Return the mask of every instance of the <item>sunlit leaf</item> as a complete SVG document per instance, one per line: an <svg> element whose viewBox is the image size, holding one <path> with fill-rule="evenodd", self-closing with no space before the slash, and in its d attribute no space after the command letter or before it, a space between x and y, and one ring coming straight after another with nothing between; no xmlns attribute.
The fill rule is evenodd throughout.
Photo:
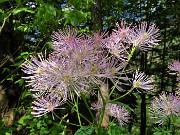
<svg viewBox="0 0 180 135"><path fill-rule="evenodd" d="M45 8L46 6L46 11L51 15L56 16L56 12L55 8L51 5L46 5Z"/></svg>
<svg viewBox="0 0 180 135"><path fill-rule="evenodd" d="M24 116L19 119L21 120L18 120L18 123L24 126L27 124L29 124L25 121L33 118L33 116L31 115L24 115Z"/></svg>
<svg viewBox="0 0 180 135"><path fill-rule="evenodd" d="M13 13L13 15L15 15L21 12L25 12L32 13L32 14L36 12L34 11L29 9L25 7L26 8L20 8L16 9Z"/></svg>
<svg viewBox="0 0 180 135"><path fill-rule="evenodd" d="M24 82L24 79L20 79L16 81L15 84L18 83L20 87L21 86L22 86Z"/></svg>
<svg viewBox="0 0 180 135"><path fill-rule="evenodd" d="M4 13L5 12L1 9L0 8L0 13Z"/></svg>
<svg viewBox="0 0 180 135"><path fill-rule="evenodd" d="M25 91L24 93L23 91L22 98L23 99L24 98L32 95L30 91Z"/></svg>

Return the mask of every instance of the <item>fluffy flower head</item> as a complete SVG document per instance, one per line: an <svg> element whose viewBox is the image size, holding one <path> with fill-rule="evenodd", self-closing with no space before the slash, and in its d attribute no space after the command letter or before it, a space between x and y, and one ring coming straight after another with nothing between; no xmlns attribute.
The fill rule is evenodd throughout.
<svg viewBox="0 0 180 135"><path fill-rule="evenodd" d="M105 113L112 117L118 118L117 119L119 123L119 125L124 125L128 123L129 119L130 118L129 113L125 107L117 105L118 104L108 103L105 108ZM96 102L98 103L93 103L91 109L96 110L100 110L102 107L102 103L100 102Z"/></svg>
<svg viewBox="0 0 180 135"><path fill-rule="evenodd" d="M175 71L179 73L180 75L180 61L178 60L173 61L170 65L169 68L171 71Z"/></svg>
<svg viewBox="0 0 180 135"><path fill-rule="evenodd" d="M52 112L56 109L63 109L61 108L56 108L59 106L63 104L64 103L62 99L61 101L61 97L57 94L54 94L52 93L50 94L45 97L40 98L36 101L33 102L32 110L33 108L33 110L31 114L35 115L33 116L35 117L39 117L50 112ZM52 114L53 118L54 120L54 117Z"/></svg>
<svg viewBox="0 0 180 135"><path fill-rule="evenodd" d="M138 72L136 71L135 75L134 73L133 87L135 88L139 88L146 91L152 90L154 87L153 83L152 85L153 81L153 80L146 75L146 74L142 72Z"/></svg>
<svg viewBox="0 0 180 135"><path fill-rule="evenodd" d="M159 29L154 25L148 25L147 21L142 23L136 26L129 31L129 35L127 36L130 44L131 42L133 45L133 46L138 47L141 49L139 50L146 51L151 50L154 45L158 45L158 40L159 42L158 38L160 35Z"/></svg>
<svg viewBox="0 0 180 135"><path fill-rule="evenodd" d="M174 96L176 95L163 93L158 97L160 98L156 97L154 100L150 109L152 117L153 118L157 119L158 121L156 123L162 124L165 119L169 116L172 115L179 116L180 112L180 100L179 96Z"/></svg>

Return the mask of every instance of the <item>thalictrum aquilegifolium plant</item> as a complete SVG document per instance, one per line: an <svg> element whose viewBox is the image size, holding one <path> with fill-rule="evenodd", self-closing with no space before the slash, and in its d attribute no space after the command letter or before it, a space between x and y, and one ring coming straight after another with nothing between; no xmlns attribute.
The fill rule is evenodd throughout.
<svg viewBox="0 0 180 135"><path fill-rule="evenodd" d="M52 40L53 51L47 56L45 57L39 53L38 57L32 56L30 61L25 62L22 66L22 71L27 74L24 78L30 88L32 95L35 100L32 107L32 113L35 117L39 117L47 113L51 112L54 119L54 109L66 109L60 106L67 103L67 101L78 102L77 97L79 97L83 99L92 118L95 122L95 117L91 111L92 110L100 110L101 114L96 124L99 128L104 120L103 115L107 115L118 119L119 125L127 124L130 118L130 115L126 107L110 102L110 98L115 90L124 91L123 85L132 85L132 88L123 95L114 100L120 99L136 89L140 92L150 92L154 87L153 80L143 72L132 69L127 69L127 65L131 59L136 49L138 49L143 52L149 51L159 43L160 30L153 24L152 25L145 22L136 25L128 24L124 20L116 24L117 29L113 29L112 34L107 31L102 33L98 32L91 34L93 35L85 34L79 34L77 29L68 26L62 30L54 31L51 36ZM168 99L163 93L158 100L157 97L152 105L152 112L157 114L161 113L162 119L169 114L161 109L160 113L157 108L166 104L160 101L166 100L166 102L174 96L172 95ZM98 101L90 107L86 101L86 95L91 94L93 90L91 86L95 85L99 87L98 92ZM114 85L110 90L107 90L105 95L101 87L110 83ZM172 70L176 70L177 62L169 67ZM127 77L126 74L135 71L135 72L132 78ZM78 119L81 126L80 115L78 114ZM76 106L76 111L78 112L78 106ZM178 109L171 109L174 110Z"/></svg>

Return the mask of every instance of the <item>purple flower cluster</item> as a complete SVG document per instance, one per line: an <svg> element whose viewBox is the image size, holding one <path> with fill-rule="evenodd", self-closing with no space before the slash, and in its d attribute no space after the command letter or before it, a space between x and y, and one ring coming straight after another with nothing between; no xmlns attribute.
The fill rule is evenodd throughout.
<svg viewBox="0 0 180 135"><path fill-rule="evenodd" d="M150 109L150 110L152 117L153 118L157 119L157 121L156 123L162 124L166 119L167 117L171 116L175 116L179 117L180 113L180 82L178 82L178 87L175 93L176 94L171 94L173 93L168 94L164 92L160 95L159 94L159 99L157 96L154 100ZM180 61L178 60L174 60L169 66L170 73L177 74L177 81L180 81Z"/></svg>
<svg viewBox="0 0 180 135"><path fill-rule="evenodd" d="M169 68L171 71L175 71L179 73L180 75L180 61L179 60L175 60L170 64Z"/></svg>
<svg viewBox="0 0 180 135"><path fill-rule="evenodd" d="M56 107L60 105L61 101L59 99L66 101L68 99L72 99L75 92L78 96L82 93L89 93L91 92L89 88L94 84L101 85L105 79L111 80L114 85L120 90L122 90L119 84L121 84L119 80L123 79L127 80L127 78L120 78L122 69L126 66L129 53L128 51L132 43L134 47L139 47L143 52L149 49L158 42L157 38L159 35L159 30L153 25L148 25L147 23L143 23L137 26L128 26L125 21L122 21L120 25L117 24L118 29L113 31L111 35L107 32L101 34L99 33L95 33L91 36L86 34L78 34L77 30L68 26L63 30L58 30L57 32L53 32L52 37L53 47L54 51L51 53L47 59L44 59L41 54L37 57L32 57L30 61L26 62L22 67L22 71L29 76L23 77L31 88L30 90L34 92L33 97L38 99L34 104L40 107L38 108L33 106L33 110L36 111L35 116L40 116L50 111L52 112ZM147 82L142 82L141 88L146 89L150 89L151 85L145 88L150 81L146 78L145 78ZM62 98L55 98L59 101L51 103L51 98L54 98L54 93L55 94Z"/></svg>
<svg viewBox="0 0 180 135"><path fill-rule="evenodd" d="M105 110L107 114L113 117L117 118L117 119L119 123L119 125L124 125L128 123L129 119L130 118L129 113L125 107L117 105L117 104L108 103Z"/></svg>
<svg viewBox="0 0 180 135"><path fill-rule="evenodd" d="M170 71L172 71L176 73L177 75L177 81L179 81L180 83L180 61L178 60L174 60L169 66Z"/></svg>
<svg viewBox="0 0 180 135"><path fill-rule="evenodd" d="M176 94L180 96L180 61L178 60L174 60L174 62L173 60L169 66L170 72L171 74L175 74L174 73L174 71L177 76L178 86L177 87ZM172 72L173 72L173 73L172 73Z"/></svg>
<svg viewBox="0 0 180 135"><path fill-rule="evenodd" d="M112 117L117 118L119 125L123 125L127 124L130 118L130 117L129 113L125 107L117 105L118 104L109 103L107 105L106 103L105 109L105 113ZM102 108L102 103L100 102L96 102L98 103L93 103L91 109L96 110L101 110Z"/></svg>
<svg viewBox="0 0 180 135"><path fill-rule="evenodd" d="M129 43L132 43L133 45L134 46L140 48L140 50L144 51L148 51L152 49L153 45L158 45L159 40L158 39L159 35L160 37L159 29L154 25L148 25L148 23L146 22L144 22L140 24L131 29L127 36Z"/></svg>
<svg viewBox="0 0 180 135"><path fill-rule="evenodd" d="M57 108L57 107L62 105L64 103L62 99L61 101L61 97L57 94L54 94L52 93L44 97L39 98L38 100L33 102L33 106L32 107L33 111L34 112L30 113L34 115L34 117L39 117L49 112L53 112L56 109L65 109L63 108ZM52 113L53 118L54 120L54 117Z"/></svg>
<svg viewBox="0 0 180 135"><path fill-rule="evenodd" d="M152 117L153 118L157 119L157 122L156 123L162 124L165 119L169 116L172 115L179 116L180 114L180 97L175 95L171 94L162 93L159 97L160 98L156 97L154 100L150 109Z"/></svg>

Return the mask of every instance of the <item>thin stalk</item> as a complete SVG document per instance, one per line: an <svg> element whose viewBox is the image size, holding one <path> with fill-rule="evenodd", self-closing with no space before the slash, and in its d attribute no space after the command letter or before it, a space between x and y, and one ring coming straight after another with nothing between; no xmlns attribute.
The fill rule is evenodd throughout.
<svg viewBox="0 0 180 135"><path fill-rule="evenodd" d="M98 124L98 130L101 126L101 125L103 118L105 110L106 102L102 94L101 90L99 90L99 93L102 100L103 105L102 108L100 118Z"/></svg>
<svg viewBox="0 0 180 135"><path fill-rule="evenodd" d="M130 53L128 57L127 63L129 62L133 55L136 49L137 48L133 46ZM116 87L118 84L119 80L121 76L121 74L118 78L118 79L115 84L112 88L111 92L110 92L109 97L110 99L110 97L114 91ZM122 70L122 74L123 73L127 65L128 64L126 64Z"/></svg>
<svg viewBox="0 0 180 135"><path fill-rule="evenodd" d="M81 118L80 120L80 115L78 107L78 95L75 103L75 105L76 107L78 120L81 127L82 127Z"/></svg>
<svg viewBox="0 0 180 135"><path fill-rule="evenodd" d="M62 121L63 121L68 124L76 126L81 127L80 125L68 122L63 119L62 119L55 113L53 113L56 117Z"/></svg>
<svg viewBox="0 0 180 135"><path fill-rule="evenodd" d="M96 133L98 134L99 133L99 129L101 126L101 125L103 118L105 110L105 107L108 102L108 100L106 102L105 100L102 93L101 94L101 90L99 90L99 93L102 99L103 104L100 117L99 121L98 126L96 129ZM128 57L127 63L122 70L122 73L123 73L126 67L133 55L136 49L136 48L137 47L133 46L130 53ZM118 78L118 79L115 84L111 89L112 89L109 95L108 94L108 98L109 100L110 98L110 97L114 91L117 85L118 85L119 79L120 79L122 74L121 74ZM133 91L134 87L132 87L128 92L121 96L111 101L114 101L124 97L129 94L129 93Z"/></svg>
<svg viewBox="0 0 180 135"><path fill-rule="evenodd" d="M88 110L94 122L95 120L95 118L86 100L83 94L81 96L86 106L86 107Z"/></svg>
<svg viewBox="0 0 180 135"><path fill-rule="evenodd" d="M101 96L99 92L98 101L100 103L102 103L102 98L100 98L103 97L104 98L105 104L104 106L106 106L106 102L107 104L109 100L109 91L108 84L103 84L105 83L101 84L100 91L102 95L103 96ZM105 111L102 119L101 126L101 127L105 127L103 128L107 129L109 128L109 120L108 115ZM98 113L99 113L100 115L101 111L100 109Z"/></svg>
<svg viewBox="0 0 180 135"><path fill-rule="evenodd" d="M3 27L4 29L5 24L8 19L13 13L20 5L17 5L15 9L11 10L13 11L11 12L5 17L1 26L0 27L0 32L1 34Z"/></svg>
<svg viewBox="0 0 180 135"><path fill-rule="evenodd" d="M134 87L132 87L128 92L121 96L115 99L114 99L110 101L115 101L124 97L133 91Z"/></svg>
<svg viewBox="0 0 180 135"><path fill-rule="evenodd" d="M93 124L92 122L88 120L85 116L80 113L79 114L80 116L88 122L88 123ZM74 105L73 103L69 101L69 104L67 101L67 104L71 107L75 106ZM75 111L77 112L76 108Z"/></svg>
<svg viewBox="0 0 180 135"><path fill-rule="evenodd" d="M100 96L102 100L102 106L100 118L98 115L99 119L97 125L95 128L95 131L97 135L99 134L99 129L100 129L103 118L105 110L106 102L104 98L100 89L98 89L98 92L100 93L98 93Z"/></svg>

